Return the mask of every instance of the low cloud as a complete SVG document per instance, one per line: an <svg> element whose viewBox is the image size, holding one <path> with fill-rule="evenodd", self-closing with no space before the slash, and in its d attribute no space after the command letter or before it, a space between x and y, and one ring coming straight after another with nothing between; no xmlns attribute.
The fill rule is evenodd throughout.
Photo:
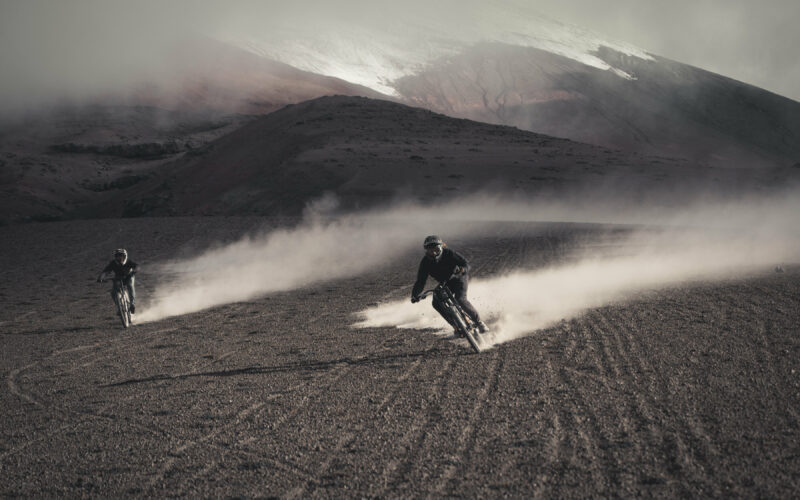
<svg viewBox="0 0 800 500"><path fill-rule="evenodd" d="M360 28L382 30L389 19L394 27L399 19L436 31L469 30L491 34L512 30L521 17L542 15L589 29L609 38L628 42L651 52L743 80L798 100L797 83L800 73L794 49L800 42L794 23L800 8L794 0L773 1L768 8L754 2L716 0L707 2L684 1L667 3L626 0L615 9L595 1L511 0L490 7L479 1L401 2L387 0L322 2L315 0L293 2L242 0L219 2L204 0L178 0L170 1L74 0L59 2L44 0L0 0L0 112L75 100L124 95L143 84L178 85L184 81L187 59L202 61L202 48L181 52L176 48L202 37L245 40L283 32L295 36L303 33ZM687 29L663 29L681 24Z"/></svg>

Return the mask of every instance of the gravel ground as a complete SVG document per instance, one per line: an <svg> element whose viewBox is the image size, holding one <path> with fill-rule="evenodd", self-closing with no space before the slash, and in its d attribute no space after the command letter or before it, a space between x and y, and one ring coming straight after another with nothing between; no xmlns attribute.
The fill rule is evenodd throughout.
<svg viewBox="0 0 800 500"><path fill-rule="evenodd" d="M709 497L798 497L800 491L800 269L648 292L627 303L610 304L475 356L464 344L426 331L389 328L352 329L354 314L369 305L407 295L419 255L410 255L377 272L122 329L114 316L106 287L92 281L115 247L125 245L144 267L137 284L142 308L158 279L145 265L233 239L266 223L258 218L168 218L61 222L0 227L0 374L6 382L0 388L0 495L31 497L75 496L198 497L569 497L612 496ZM550 226L527 233L518 229L463 243L480 276L491 276L517 264L540 265L556 259L594 230L583 226Z"/></svg>

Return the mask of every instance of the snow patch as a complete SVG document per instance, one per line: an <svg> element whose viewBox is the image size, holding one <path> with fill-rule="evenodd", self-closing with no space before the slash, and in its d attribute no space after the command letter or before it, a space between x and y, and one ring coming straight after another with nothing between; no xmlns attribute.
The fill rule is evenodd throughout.
<svg viewBox="0 0 800 500"><path fill-rule="evenodd" d="M647 52L630 44L606 39L587 30L531 14L527 9L513 8L500 9L487 7L472 23L454 25L427 19L413 19L399 20L391 26L368 27L351 24L331 23L288 29L264 29L263 34L246 38L221 36L221 40L261 56L287 64L302 70L337 78L367 87L387 95L399 96L392 83L402 77L415 74L438 59L456 54L480 42L495 42L544 50L602 70L608 70L622 78L631 80L636 78L621 69L614 67L596 56L601 47L606 47L626 55L646 60L654 60Z"/></svg>

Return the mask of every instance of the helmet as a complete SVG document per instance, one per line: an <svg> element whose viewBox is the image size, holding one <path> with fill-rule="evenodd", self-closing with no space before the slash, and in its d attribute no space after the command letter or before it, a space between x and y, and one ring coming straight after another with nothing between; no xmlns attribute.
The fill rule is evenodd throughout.
<svg viewBox="0 0 800 500"><path fill-rule="evenodd" d="M438 236L434 235L430 235L425 238L423 245L423 247L427 249L428 248L434 246L439 246L443 245L443 240Z"/></svg>
<svg viewBox="0 0 800 500"><path fill-rule="evenodd" d="M441 257L443 253L443 242L441 238L435 235L432 235L425 238L423 245L426 251L427 257L434 259L437 263Z"/></svg>
<svg viewBox="0 0 800 500"><path fill-rule="evenodd" d="M118 256L122 256L123 257L122 264L125 264L127 260L128 255L126 250L122 248L120 248L115 250L113 255L113 259L116 260Z"/></svg>

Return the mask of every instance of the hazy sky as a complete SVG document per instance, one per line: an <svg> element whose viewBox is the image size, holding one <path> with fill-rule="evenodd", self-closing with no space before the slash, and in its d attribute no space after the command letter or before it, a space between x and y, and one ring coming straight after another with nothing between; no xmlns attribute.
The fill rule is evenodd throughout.
<svg viewBox="0 0 800 500"><path fill-rule="evenodd" d="M529 2L541 6L541 11L558 20L575 24L636 45L652 53L715 72L755 85L796 100L800 100L800 27L800 0L575 0L549 1Z"/></svg>
<svg viewBox="0 0 800 500"><path fill-rule="evenodd" d="M6 106L10 101L35 102L64 93L86 95L121 86L156 70L165 46L189 35L253 34L277 24L285 27L307 16L324 19L335 15L369 24L374 18L386 19L399 14L457 24L468 18L475 23L479 10L510 3L560 21L581 26L612 39L628 42L652 53L707 69L800 101L800 59L796 50L800 45L800 0L575 0L403 0L293 0L233 0L223 1L201 0L0 0L0 98Z"/></svg>

